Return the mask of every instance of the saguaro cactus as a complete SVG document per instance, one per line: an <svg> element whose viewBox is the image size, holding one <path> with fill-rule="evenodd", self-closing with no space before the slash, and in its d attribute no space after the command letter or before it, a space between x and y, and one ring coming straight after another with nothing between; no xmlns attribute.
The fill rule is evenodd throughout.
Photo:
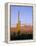
<svg viewBox="0 0 36 46"><path fill-rule="evenodd" d="M18 10L18 32L20 32L20 12Z"/></svg>

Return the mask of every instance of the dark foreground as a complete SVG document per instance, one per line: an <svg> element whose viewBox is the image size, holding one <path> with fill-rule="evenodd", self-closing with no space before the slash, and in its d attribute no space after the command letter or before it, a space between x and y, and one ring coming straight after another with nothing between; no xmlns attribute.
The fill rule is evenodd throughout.
<svg viewBox="0 0 36 46"><path fill-rule="evenodd" d="M14 33L10 33L10 40L28 40L33 39L33 34L32 33L30 34L24 34Z"/></svg>

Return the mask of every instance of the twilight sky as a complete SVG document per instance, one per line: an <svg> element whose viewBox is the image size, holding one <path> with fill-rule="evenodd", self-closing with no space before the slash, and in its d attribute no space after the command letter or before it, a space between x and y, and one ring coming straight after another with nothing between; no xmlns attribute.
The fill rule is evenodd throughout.
<svg viewBox="0 0 36 46"><path fill-rule="evenodd" d="M11 4L10 8L10 12L11 18L11 25L14 24L14 26L17 22L18 24L18 11L21 13L19 13L21 24L28 24L26 25L31 24L32 26L32 6L18 6L14 5L12 6Z"/></svg>

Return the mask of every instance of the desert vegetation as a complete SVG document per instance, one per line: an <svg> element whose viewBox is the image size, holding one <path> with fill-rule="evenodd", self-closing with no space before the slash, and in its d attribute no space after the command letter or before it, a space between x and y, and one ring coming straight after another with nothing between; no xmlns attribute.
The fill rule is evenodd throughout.
<svg viewBox="0 0 36 46"><path fill-rule="evenodd" d="M11 27L10 30L10 39L13 40L24 40L22 39L26 40L29 39L33 39L33 33L32 26L30 25L26 25L24 26L20 26L19 31L18 30L17 26L15 27Z"/></svg>

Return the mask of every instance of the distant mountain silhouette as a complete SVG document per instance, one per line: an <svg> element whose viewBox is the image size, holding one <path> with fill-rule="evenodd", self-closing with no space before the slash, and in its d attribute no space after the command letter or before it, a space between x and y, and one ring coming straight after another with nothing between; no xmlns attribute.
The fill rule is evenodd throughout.
<svg viewBox="0 0 36 46"><path fill-rule="evenodd" d="M20 32L22 33L26 33L24 32L30 33L28 32L32 33L32 25L23 25L22 23L22 27L20 24ZM18 29L16 24L16 27L10 27L10 31L13 32L18 32Z"/></svg>

